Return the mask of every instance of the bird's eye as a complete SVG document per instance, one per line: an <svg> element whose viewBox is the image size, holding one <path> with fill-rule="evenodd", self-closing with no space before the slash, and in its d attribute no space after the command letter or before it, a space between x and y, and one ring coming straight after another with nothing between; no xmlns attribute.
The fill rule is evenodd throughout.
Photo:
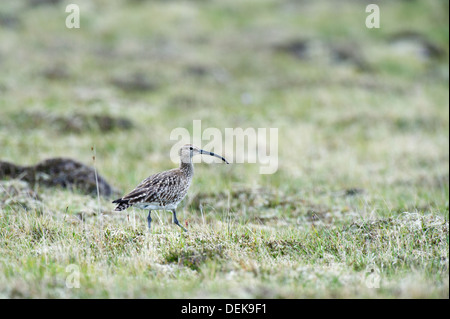
<svg viewBox="0 0 450 319"><path fill-rule="evenodd" d="M193 150L193 147L190 147L190 150Z"/></svg>

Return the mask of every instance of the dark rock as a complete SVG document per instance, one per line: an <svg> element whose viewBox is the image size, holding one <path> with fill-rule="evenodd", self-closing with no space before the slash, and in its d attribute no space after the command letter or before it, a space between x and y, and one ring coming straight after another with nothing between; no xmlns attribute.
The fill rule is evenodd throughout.
<svg viewBox="0 0 450 319"><path fill-rule="evenodd" d="M44 5L56 5L62 2L61 0L28 0L29 5L32 7L34 7Z"/></svg>
<svg viewBox="0 0 450 319"><path fill-rule="evenodd" d="M69 189L76 189L86 194L96 196L97 192L97 184L94 169L79 162L66 158L53 158L42 161L34 166L22 166L7 162L0 161L0 179L18 179L23 180L31 184L37 184L49 187L61 187ZM108 196L116 195L117 191L101 176L97 173L98 186L99 192L101 196Z"/></svg>
<svg viewBox="0 0 450 319"><path fill-rule="evenodd" d="M300 59L305 59L309 57L309 47L308 40L294 40L294 41L284 44L277 46L277 49L284 52L289 53L296 57Z"/></svg>
<svg viewBox="0 0 450 319"><path fill-rule="evenodd" d="M144 74L140 73L136 73L131 75L118 77L111 79L111 83L124 91L131 92L140 92L153 91L157 89L157 85L148 79Z"/></svg>
<svg viewBox="0 0 450 319"><path fill-rule="evenodd" d="M13 29L18 27L20 23L20 21L18 17L10 14L2 13L0 11L0 26L3 27Z"/></svg>
<svg viewBox="0 0 450 319"><path fill-rule="evenodd" d="M345 196L352 196L364 193L364 189L358 188L350 188L345 190Z"/></svg>
<svg viewBox="0 0 450 319"><path fill-rule="evenodd" d="M41 112L21 112L12 115L14 121L18 127L35 129L43 126L53 128L62 133L81 133L94 131L98 131L106 133L117 129L126 130L133 128L134 126L132 121L123 117L115 117L108 115L94 114L94 115L78 113L67 115L56 115L51 113Z"/></svg>
<svg viewBox="0 0 450 319"><path fill-rule="evenodd" d="M412 49L419 55L425 58L434 59L440 59L445 57L446 53L444 49L431 41L424 35L420 33L413 31L404 31L393 34L389 39L391 45L403 46L407 48L404 49L405 54L409 54Z"/></svg>

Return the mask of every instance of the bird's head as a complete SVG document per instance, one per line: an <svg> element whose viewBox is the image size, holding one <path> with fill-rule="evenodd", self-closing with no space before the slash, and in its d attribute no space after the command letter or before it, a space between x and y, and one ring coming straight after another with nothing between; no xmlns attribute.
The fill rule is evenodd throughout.
<svg viewBox="0 0 450 319"><path fill-rule="evenodd" d="M180 148L179 154L182 162L185 163L191 163L191 160L194 155L202 154L207 155L213 156L219 158L225 162L225 163L229 164L229 162L223 157L216 154L215 153L203 150L191 144L186 144Z"/></svg>

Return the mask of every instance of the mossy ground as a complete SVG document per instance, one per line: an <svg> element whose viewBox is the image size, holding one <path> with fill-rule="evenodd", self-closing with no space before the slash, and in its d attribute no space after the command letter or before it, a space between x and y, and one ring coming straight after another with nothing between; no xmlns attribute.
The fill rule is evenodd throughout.
<svg viewBox="0 0 450 319"><path fill-rule="evenodd" d="M152 235L146 231L145 212L136 210L116 213L109 199L97 199L80 192L34 186L8 180L0 183L0 297L34 297L265 298L448 298L449 109L448 72L448 1L392 1L380 3L381 29L366 29L364 1L273 1L78 1L81 11L81 29L65 28L65 3L30 5L46 1L22 1L3 3L0 9L0 159L28 166L50 157L67 156L92 166L93 146L96 153L95 168L110 182L125 193L150 174L177 166L168 159L171 147L170 132L180 126L192 131L193 120L202 120L202 128L278 128L278 171L271 175L260 175L258 164L196 164L196 174L187 199L179 206L178 220L189 225L187 234L171 223L169 212L155 212Z"/></svg>

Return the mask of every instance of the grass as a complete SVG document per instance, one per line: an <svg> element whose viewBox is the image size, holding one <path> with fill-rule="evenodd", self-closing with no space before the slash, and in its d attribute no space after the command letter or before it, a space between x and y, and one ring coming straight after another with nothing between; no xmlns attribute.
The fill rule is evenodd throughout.
<svg viewBox="0 0 450 319"><path fill-rule="evenodd" d="M178 209L179 221L188 224L189 233L183 233L171 223L170 214L162 211L154 215L151 235L146 230L145 212L132 209L121 213L114 212L110 199L85 196L81 191L33 186L16 180L0 182L0 297L10 298L448 298L449 141L448 36L448 4L443 1L412 2L396 1L381 4L381 29L365 29L365 7L356 1L343 1L341 7L332 9L331 2L259 1L118 1L111 5L100 1L79 1L82 13L80 30L65 29L65 4L30 6L28 1L17 1L0 7L0 70L0 159L28 166L50 157L67 156L91 166L94 146L96 171L125 194L147 175L179 165L169 160L171 130L181 126L192 132L192 121L202 119L202 128L278 128L278 171L271 175L258 175L258 164L196 164L196 175L187 198ZM396 41L403 32L415 36Z"/></svg>
<svg viewBox="0 0 450 319"><path fill-rule="evenodd" d="M103 231L98 224L88 225L74 218L52 217L46 215L18 215L8 211L2 220L2 237L7 244L2 246L2 253L8 251L8 262L3 261L2 281L9 282L2 292L11 297L130 297L177 298L194 297L271 298L324 297L364 297L393 297L436 298L443 297L448 290L447 271L448 220L428 214L402 214L398 217L363 221L342 227L314 225L305 226L293 225L274 226L258 225L233 219L191 223L189 234L180 234L168 221L161 225L150 235L141 227L134 227L132 222L119 222L106 218ZM67 278L72 272L66 268L70 265L75 265L80 273L80 288L66 289ZM379 289L367 288L368 267L376 267L381 277Z"/></svg>

